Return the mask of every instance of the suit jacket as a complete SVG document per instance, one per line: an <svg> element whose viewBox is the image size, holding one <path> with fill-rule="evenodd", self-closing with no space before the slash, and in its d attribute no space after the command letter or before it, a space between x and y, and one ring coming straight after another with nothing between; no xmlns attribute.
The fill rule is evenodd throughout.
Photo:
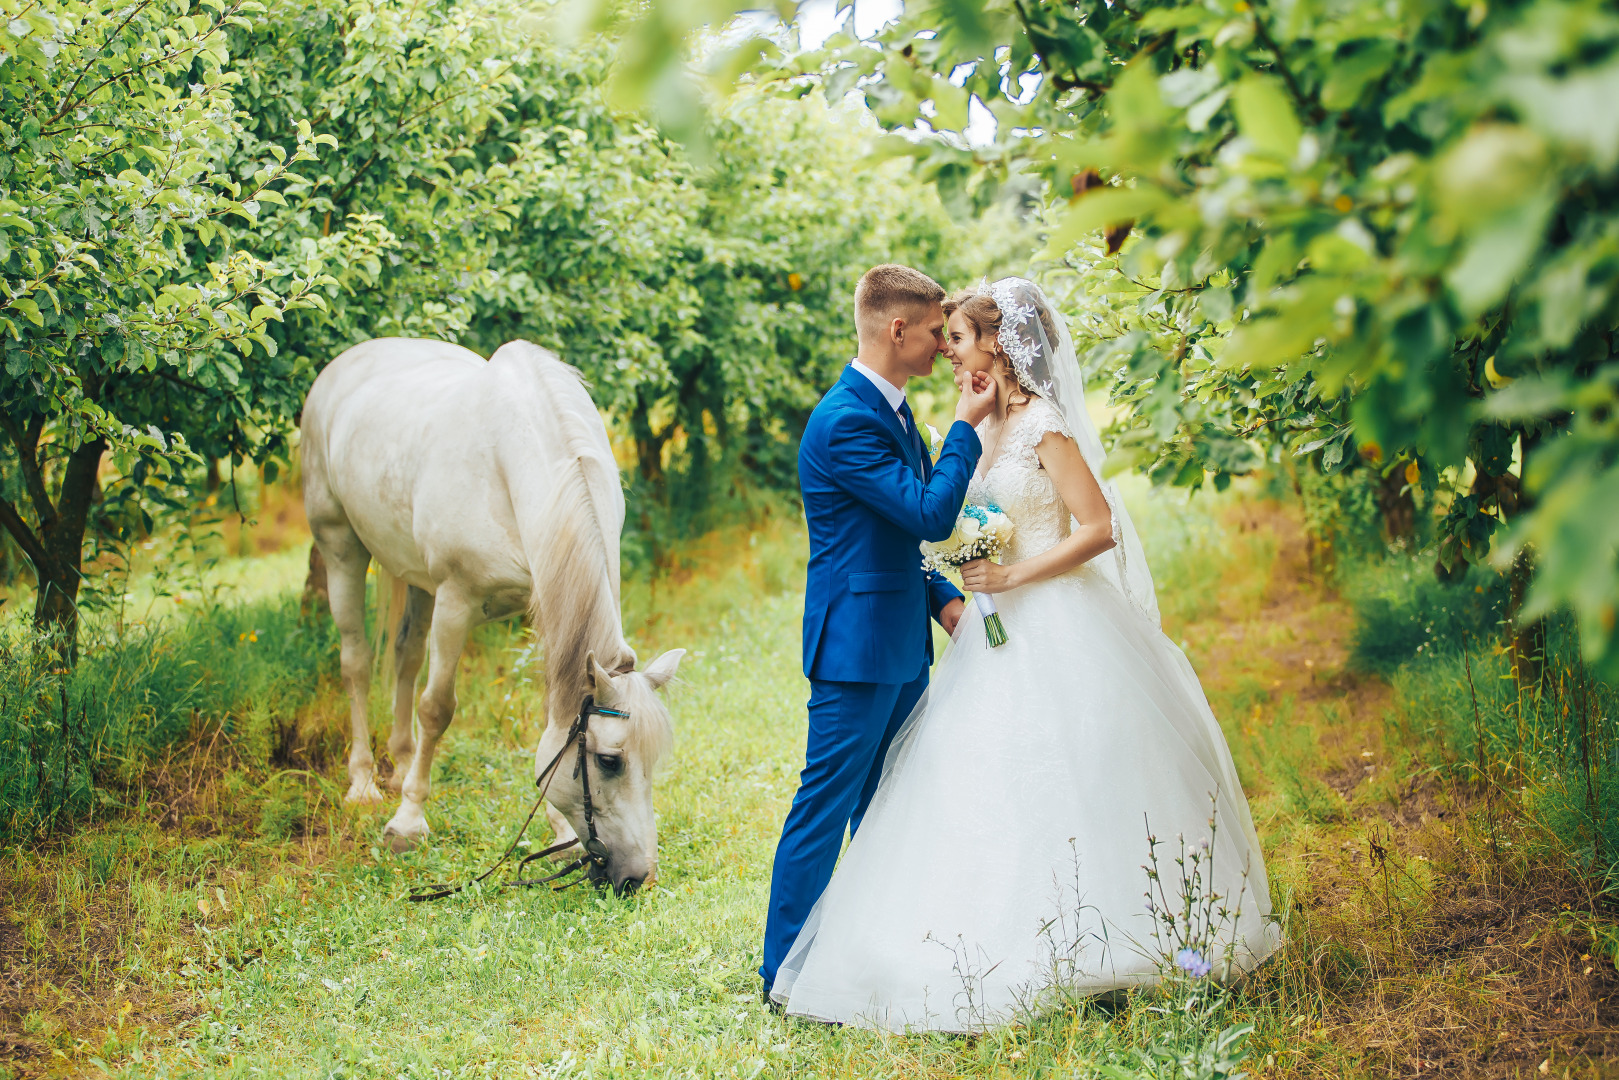
<svg viewBox="0 0 1619 1080"><path fill-rule="evenodd" d="M929 619L960 594L944 576L921 569L920 541L944 539L952 532L982 450L974 428L960 420L951 426L936 464L931 462L914 428L908 432L877 388L861 373L849 366L812 413L799 448L799 477L810 541L803 633L803 672L813 680L905 684L918 676L933 657Z"/></svg>

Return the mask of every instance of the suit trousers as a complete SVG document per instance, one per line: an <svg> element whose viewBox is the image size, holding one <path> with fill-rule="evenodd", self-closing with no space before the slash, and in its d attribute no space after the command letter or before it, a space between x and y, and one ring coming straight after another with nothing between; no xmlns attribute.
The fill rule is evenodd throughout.
<svg viewBox="0 0 1619 1080"><path fill-rule="evenodd" d="M813 907L830 880L847 830L853 836L876 790L889 744L920 698L929 680L925 664L919 677L906 684L840 682L813 680L809 703L806 763L776 850L760 972L768 989Z"/></svg>

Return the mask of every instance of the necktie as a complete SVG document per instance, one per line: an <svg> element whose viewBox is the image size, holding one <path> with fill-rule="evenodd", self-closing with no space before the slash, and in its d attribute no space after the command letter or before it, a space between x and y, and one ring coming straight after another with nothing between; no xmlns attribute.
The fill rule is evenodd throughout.
<svg viewBox="0 0 1619 1080"><path fill-rule="evenodd" d="M898 413L906 430L906 434L910 442L911 448L919 461L922 457L920 440L915 422L907 401L902 399Z"/></svg>

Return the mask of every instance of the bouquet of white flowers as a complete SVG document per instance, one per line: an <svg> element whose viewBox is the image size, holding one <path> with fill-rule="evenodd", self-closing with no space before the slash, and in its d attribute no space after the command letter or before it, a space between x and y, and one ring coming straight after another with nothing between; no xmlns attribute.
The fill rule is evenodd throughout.
<svg viewBox="0 0 1619 1080"><path fill-rule="evenodd" d="M997 559L1003 554L1015 530L1011 520L998 506L966 504L959 515L952 535L940 542L925 542L921 545L924 567L934 570L950 567L957 568L976 559ZM992 596L984 593L974 593L974 600L984 620L987 640L992 648L1006 643L1007 636Z"/></svg>

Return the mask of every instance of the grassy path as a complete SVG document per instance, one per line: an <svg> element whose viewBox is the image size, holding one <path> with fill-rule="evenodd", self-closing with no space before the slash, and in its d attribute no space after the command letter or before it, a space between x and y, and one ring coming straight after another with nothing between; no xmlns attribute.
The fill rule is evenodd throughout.
<svg viewBox="0 0 1619 1080"><path fill-rule="evenodd" d="M407 884L461 877L499 852L529 799L537 694L517 662L524 642L500 627L480 633L461 681L462 712L440 753L429 847L398 859L374 846L389 810L355 815L337 808L341 702L334 686L301 718L291 757L315 770L246 775L206 733L153 790L153 808L98 825L65 845L8 853L0 864L0 998L6 1032L0 1053L15 1075L219 1076L910 1077L1090 1075L1093 1064L1123 1062L1157 1020L1140 1003L1112 1014L1090 1008L977 1040L895 1037L782 1023L759 1007L754 973L771 852L801 763L806 686L797 670L801 537L785 527L692 553L699 572L625 598L632 639L643 653L680 644L694 650L674 705L678 746L659 786L661 865L658 885L627 901L589 892L485 891L426 906L401 903ZM1148 500L1139 517L1158 571L1167 631L1185 646L1225 727L1254 807L1291 945L1239 998L1237 1012L1257 1025L1252 1069L1259 1075L1413 1075L1440 1066L1503 1076L1551 1061L1585 1072L1603 1045L1583 1018L1614 973L1582 971L1580 934L1557 927L1561 899L1548 893L1512 907L1503 901L1535 867L1499 849L1522 839L1506 823L1487 854L1463 816L1473 797L1433 778L1438 752L1424 733L1404 730L1387 684L1344 674L1349 612L1311 577L1295 517L1275 505L1235 495L1186 507ZM183 788L189 812L165 815L156 804Z"/></svg>

